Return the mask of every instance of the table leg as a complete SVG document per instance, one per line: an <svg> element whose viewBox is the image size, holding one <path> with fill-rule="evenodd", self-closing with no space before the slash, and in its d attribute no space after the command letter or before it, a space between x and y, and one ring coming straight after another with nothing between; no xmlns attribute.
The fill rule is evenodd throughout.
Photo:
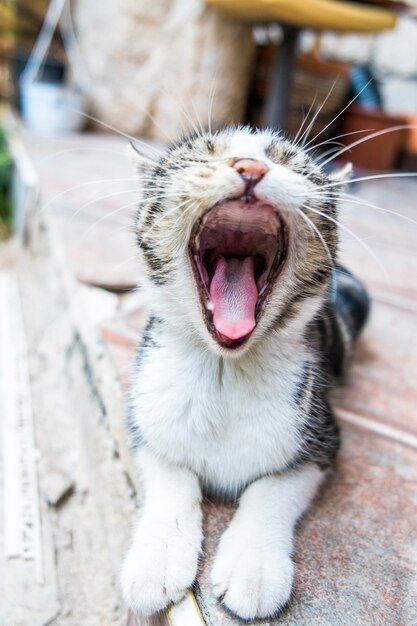
<svg viewBox="0 0 417 626"><path fill-rule="evenodd" d="M277 49L275 53L275 59L269 84L266 99L261 125L274 128L285 129L289 110L292 83L292 79L295 63L298 38L300 30L299 28L287 25L283 25L283 42Z"/></svg>

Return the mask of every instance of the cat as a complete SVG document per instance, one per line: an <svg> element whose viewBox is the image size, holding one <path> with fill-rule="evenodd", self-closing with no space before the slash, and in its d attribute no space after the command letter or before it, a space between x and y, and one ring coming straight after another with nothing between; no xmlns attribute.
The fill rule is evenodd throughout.
<svg viewBox="0 0 417 626"><path fill-rule="evenodd" d="M328 400L329 386L342 372L369 311L369 298L363 285L337 262L338 231L337 220L338 194L351 174L349 165L329 176L301 146L272 131L237 127L197 134L170 146L158 163L141 162L144 190L135 224L143 271L142 286L151 314L137 356L132 386L129 428L146 499L121 574L122 593L131 610L138 615L149 615L180 599L195 579L203 539L201 501L204 490L239 502L237 512L220 541L211 574L213 591L229 611L245 620L275 616L289 601L294 577L294 531L297 522L312 501L339 449L339 431Z"/></svg>

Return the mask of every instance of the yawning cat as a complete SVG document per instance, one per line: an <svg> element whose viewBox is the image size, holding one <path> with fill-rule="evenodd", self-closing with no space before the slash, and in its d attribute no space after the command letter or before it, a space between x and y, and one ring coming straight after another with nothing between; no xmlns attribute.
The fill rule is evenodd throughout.
<svg viewBox="0 0 417 626"><path fill-rule="evenodd" d="M337 452L340 440L328 399L329 383L340 374L368 312L369 302L364 288L350 273L337 264L337 197L350 168L329 177L302 148L276 133L239 127L190 137L170 147L158 164L143 163L144 191L137 217L137 236L143 264L142 286L151 314L138 355L133 381L130 427L145 492L145 503L121 574L124 597L135 614L151 614L180 599L195 579L202 540L201 496L205 490L239 500L238 511L221 540L212 568L213 591L231 612L246 619L271 617L289 601L294 575L293 553L295 524L311 502Z"/></svg>

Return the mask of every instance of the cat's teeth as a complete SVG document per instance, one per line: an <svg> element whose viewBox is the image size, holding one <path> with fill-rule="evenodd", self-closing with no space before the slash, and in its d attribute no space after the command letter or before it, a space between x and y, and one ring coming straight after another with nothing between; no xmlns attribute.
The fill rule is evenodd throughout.
<svg viewBox="0 0 417 626"><path fill-rule="evenodd" d="M214 306L212 301L210 299L207 303L207 308L209 311L213 311L214 310Z"/></svg>

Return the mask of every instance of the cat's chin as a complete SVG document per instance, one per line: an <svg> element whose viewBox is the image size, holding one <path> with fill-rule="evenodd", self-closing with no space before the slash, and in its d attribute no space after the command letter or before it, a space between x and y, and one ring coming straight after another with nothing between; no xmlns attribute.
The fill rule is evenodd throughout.
<svg viewBox="0 0 417 626"><path fill-rule="evenodd" d="M288 228L279 209L252 196L243 196L216 204L194 225L189 244L189 255L204 321L211 336L222 348L234 350L246 344L253 333L264 311L273 290L276 286L288 255Z"/></svg>

